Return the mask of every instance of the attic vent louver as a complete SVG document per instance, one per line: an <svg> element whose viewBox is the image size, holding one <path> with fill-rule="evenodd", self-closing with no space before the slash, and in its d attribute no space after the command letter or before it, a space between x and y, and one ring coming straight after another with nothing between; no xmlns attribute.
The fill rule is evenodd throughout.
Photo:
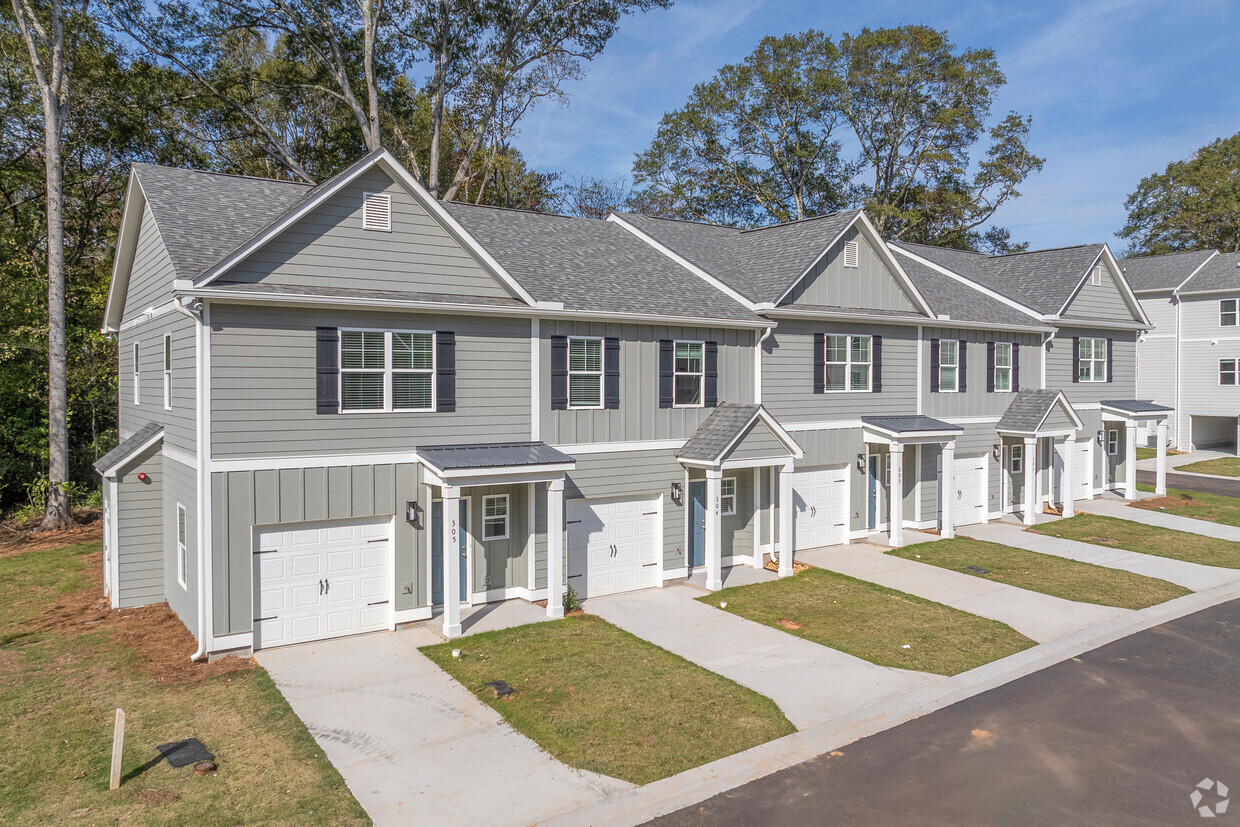
<svg viewBox="0 0 1240 827"><path fill-rule="evenodd" d="M859 265L859 246L857 241L847 241L844 246L844 261L843 266L846 268L857 268Z"/></svg>
<svg viewBox="0 0 1240 827"><path fill-rule="evenodd" d="M363 193L363 230L391 231L391 195L383 193Z"/></svg>
<svg viewBox="0 0 1240 827"><path fill-rule="evenodd" d="M1102 282L1102 265L1095 265L1092 270L1091 275L1091 284L1094 286L1099 286Z"/></svg>

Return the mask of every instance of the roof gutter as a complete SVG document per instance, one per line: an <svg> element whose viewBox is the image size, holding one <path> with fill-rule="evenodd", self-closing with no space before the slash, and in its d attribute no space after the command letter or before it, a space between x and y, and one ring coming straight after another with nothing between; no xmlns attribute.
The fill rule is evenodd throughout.
<svg viewBox="0 0 1240 827"><path fill-rule="evenodd" d="M941 316L914 317L812 310L790 306L782 306L775 309L759 311L765 316L794 318L827 319L842 321L875 322L903 326L925 326L949 328L1045 333L1051 328L1046 325L992 324L957 319Z"/></svg>

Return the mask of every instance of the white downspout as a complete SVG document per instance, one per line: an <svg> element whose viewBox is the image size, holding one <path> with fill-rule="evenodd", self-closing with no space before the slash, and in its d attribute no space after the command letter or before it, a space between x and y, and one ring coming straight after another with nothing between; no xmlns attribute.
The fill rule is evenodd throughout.
<svg viewBox="0 0 1240 827"><path fill-rule="evenodd" d="M205 526L208 516L205 509L207 476L205 472L206 460L205 446L204 409L206 404L205 381L205 323L201 300L190 300L197 308L197 313L178 300L174 307L193 321L195 325L195 347L196 369L195 385L196 407L196 504L197 508L196 521L198 606L197 611L198 642L196 651L190 656L192 661L203 661L207 655L209 633L207 611L208 598L207 583L207 547Z"/></svg>
<svg viewBox="0 0 1240 827"><path fill-rule="evenodd" d="M762 404L762 345L770 336L774 327L767 327L756 341L755 354L754 377L755 384L754 399L756 404Z"/></svg>
<svg viewBox="0 0 1240 827"><path fill-rule="evenodd" d="M1057 336L1058 329L1056 328L1046 335L1041 346L1041 359L1040 370L1041 376L1040 389L1046 389L1046 368L1048 357L1048 346Z"/></svg>

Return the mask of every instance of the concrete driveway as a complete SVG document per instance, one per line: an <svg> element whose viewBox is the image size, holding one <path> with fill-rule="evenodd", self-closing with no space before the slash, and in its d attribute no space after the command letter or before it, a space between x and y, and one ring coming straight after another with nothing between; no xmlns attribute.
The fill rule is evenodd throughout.
<svg viewBox="0 0 1240 827"><path fill-rule="evenodd" d="M545 817L594 802L632 785L564 766L510 726L418 651L416 647L441 641L427 629L359 636L263 651L256 655L376 825L528 824Z"/></svg>

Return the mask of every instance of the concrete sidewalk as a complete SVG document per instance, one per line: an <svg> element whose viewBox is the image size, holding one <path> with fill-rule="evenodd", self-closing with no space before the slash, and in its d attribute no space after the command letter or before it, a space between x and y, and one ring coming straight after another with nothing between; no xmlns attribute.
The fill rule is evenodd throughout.
<svg viewBox="0 0 1240 827"><path fill-rule="evenodd" d="M1130 507L1126 501L1105 497L1097 499L1081 501L1074 504L1077 511L1097 514L1159 527L1232 541L1240 541L1240 527L1232 526L1140 508Z"/></svg>
<svg viewBox="0 0 1240 827"><path fill-rule="evenodd" d="M773 699L798 730L849 715L879 699L896 696L944 678L936 675L883 667L696 601L704 592L685 585L590 599L584 609L642 638Z"/></svg>
<svg viewBox="0 0 1240 827"><path fill-rule="evenodd" d="M1205 450L1199 450L1176 455L1167 454L1166 464L1169 471L1180 466L1208 460L1224 458L1235 458L1235 454L1224 452ZM1144 470L1156 470L1157 461L1156 457L1137 461L1137 468ZM1201 475L1211 477L1217 475ZM1236 479L1231 476L1227 479Z"/></svg>
<svg viewBox="0 0 1240 827"><path fill-rule="evenodd" d="M1203 565L1105 546L1064 539L1026 531L1023 526L999 522L957 528L958 535L1110 568L1118 569L1174 583L1194 591L1200 591L1240 580L1240 571Z"/></svg>
<svg viewBox="0 0 1240 827"><path fill-rule="evenodd" d="M1039 643L1050 641L1126 614L1129 610L1071 601L918 562L884 554L887 549L867 544L853 544L803 552L798 555L803 562L930 600L1004 623Z"/></svg>

